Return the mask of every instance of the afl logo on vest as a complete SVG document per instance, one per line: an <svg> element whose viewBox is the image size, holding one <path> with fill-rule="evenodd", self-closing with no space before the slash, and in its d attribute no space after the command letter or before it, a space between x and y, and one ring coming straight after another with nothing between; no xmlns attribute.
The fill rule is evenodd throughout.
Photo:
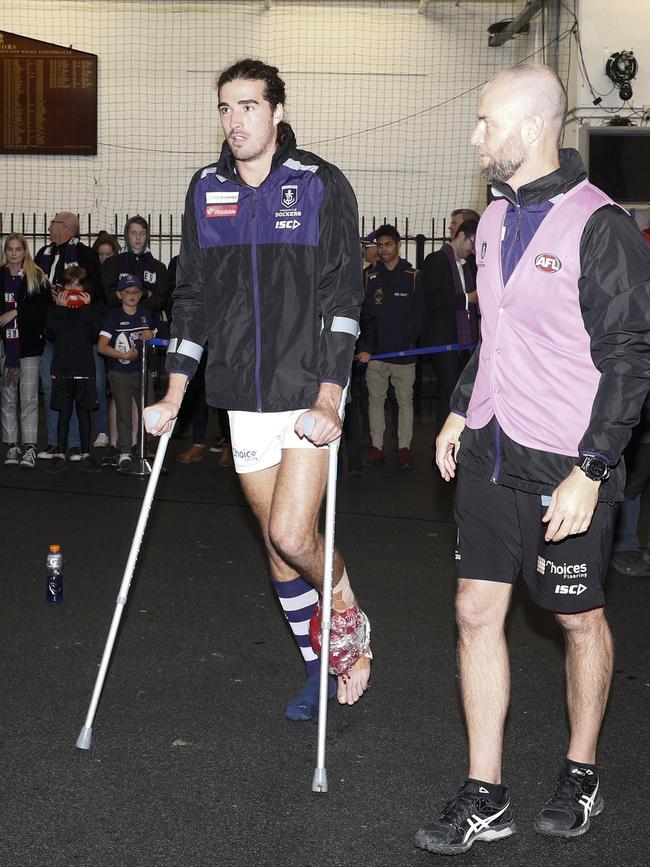
<svg viewBox="0 0 650 867"><path fill-rule="evenodd" d="M535 259L535 267L539 270L545 273L555 273L562 269L562 264L559 258L553 254L539 254Z"/></svg>

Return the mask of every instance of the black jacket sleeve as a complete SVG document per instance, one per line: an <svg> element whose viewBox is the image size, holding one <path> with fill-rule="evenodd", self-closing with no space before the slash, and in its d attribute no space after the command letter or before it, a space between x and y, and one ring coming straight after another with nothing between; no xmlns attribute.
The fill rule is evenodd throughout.
<svg viewBox="0 0 650 867"><path fill-rule="evenodd" d="M96 251L82 243L77 244L77 254L79 263L87 272L90 284L90 293L94 302L102 302L104 298L103 284L102 279L100 262Z"/></svg>
<svg viewBox="0 0 650 867"><path fill-rule="evenodd" d="M36 292L27 295L25 282L25 292L18 304L18 316L21 350L22 357L42 354L44 342L45 321L49 309L53 304L50 285L46 279L38 285Z"/></svg>
<svg viewBox="0 0 650 867"><path fill-rule="evenodd" d="M370 268L363 272L364 297L360 312L360 335L355 350L356 353L365 352L372 354L377 353L378 335L378 326L377 317L374 309L374 305L369 302L365 289L368 273L371 269Z"/></svg>
<svg viewBox="0 0 650 867"><path fill-rule="evenodd" d="M360 308L363 298L361 259L359 244L357 201L353 191L345 176L334 166L323 167L324 200L321 208L319 248L320 276L318 291L318 301L323 326L320 336L317 378L319 382L328 381L344 386L348 383L358 330Z"/></svg>
<svg viewBox="0 0 650 867"><path fill-rule="evenodd" d="M607 206L594 213L587 223L580 243L581 276L578 283L581 309L585 327L590 337L592 359L601 376L592 409L590 422L579 444L579 452L592 452L605 456L612 465L618 461L634 427L638 422L642 405L650 386L650 250L633 219L617 206Z"/></svg>
<svg viewBox="0 0 650 867"><path fill-rule="evenodd" d="M186 197L181 244L176 273L176 282L173 299L173 318L171 328L171 338L180 342L184 339L203 347L207 344L207 324L205 306L205 283L200 245L199 246L194 196L195 185L201 173L197 172L190 183ZM192 378L199 362L189 355L173 350L173 343L166 353L166 370L171 373L180 373Z"/></svg>
<svg viewBox="0 0 650 867"><path fill-rule="evenodd" d="M169 302L170 282L168 271L165 265L156 259L156 279L155 290L151 296L146 301L147 306L154 312L158 312L166 308Z"/></svg>
<svg viewBox="0 0 650 867"><path fill-rule="evenodd" d="M117 254L105 259L101 267L101 276L105 299L105 303L109 306L114 307L120 306L120 302L116 294L119 276L119 262Z"/></svg>
<svg viewBox="0 0 650 867"><path fill-rule="evenodd" d="M434 317L439 310L465 310L467 305L466 298L455 291L452 275L450 271L450 263L445 255L437 252L426 257L421 274L420 281L424 297L425 311L426 316Z"/></svg>
<svg viewBox="0 0 650 867"><path fill-rule="evenodd" d="M467 411L471 397L478 369L481 346L480 337L478 343L467 364L463 370L459 378L451 397L450 404L451 411L463 416L466 416Z"/></svg>

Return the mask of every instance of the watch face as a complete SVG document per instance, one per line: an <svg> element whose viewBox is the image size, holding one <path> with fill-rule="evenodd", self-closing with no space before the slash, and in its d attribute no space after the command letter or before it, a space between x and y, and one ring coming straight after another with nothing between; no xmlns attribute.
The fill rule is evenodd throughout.
<svg viewBox="0 0 650 867"><path fill-rule="evenodd" d="M609 468L606 462L600 458L587 456L583 462L582 468L587 477L595 481L599 481L606 480L610 474Z"/></svg>

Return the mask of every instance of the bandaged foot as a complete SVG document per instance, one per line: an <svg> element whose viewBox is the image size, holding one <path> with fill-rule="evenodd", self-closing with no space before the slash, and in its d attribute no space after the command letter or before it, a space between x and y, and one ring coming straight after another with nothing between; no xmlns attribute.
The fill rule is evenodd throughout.
<svg viewBox="0 0 650 867"><path fill-rule="evenodd" d="M368 619L355 602L352 606L342 611L332 609L331 618L329 656L329 672L338 677L337 696L339 703L350 705L356 703L368 686L372 653L370 649L370 625ZM310 622L310 639L312 647L316 653L320 653L321 623L322 611L320 602Z"/></svg>

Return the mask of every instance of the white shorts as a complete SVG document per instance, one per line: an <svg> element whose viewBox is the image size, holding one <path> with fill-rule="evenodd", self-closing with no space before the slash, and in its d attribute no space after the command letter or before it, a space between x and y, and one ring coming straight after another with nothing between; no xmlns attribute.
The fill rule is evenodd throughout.
<svg viewBox="0 0 650 867"><path fill-rule="evenodd" d="M320 448L305 438L299 438L294 429L297 419L309 409L305 408L299 410L263 413L243 411L228 411L234 464L237 473L250 473L271 467L280 463L283 449L293 448L304 449L315 449Z"/></svg>

